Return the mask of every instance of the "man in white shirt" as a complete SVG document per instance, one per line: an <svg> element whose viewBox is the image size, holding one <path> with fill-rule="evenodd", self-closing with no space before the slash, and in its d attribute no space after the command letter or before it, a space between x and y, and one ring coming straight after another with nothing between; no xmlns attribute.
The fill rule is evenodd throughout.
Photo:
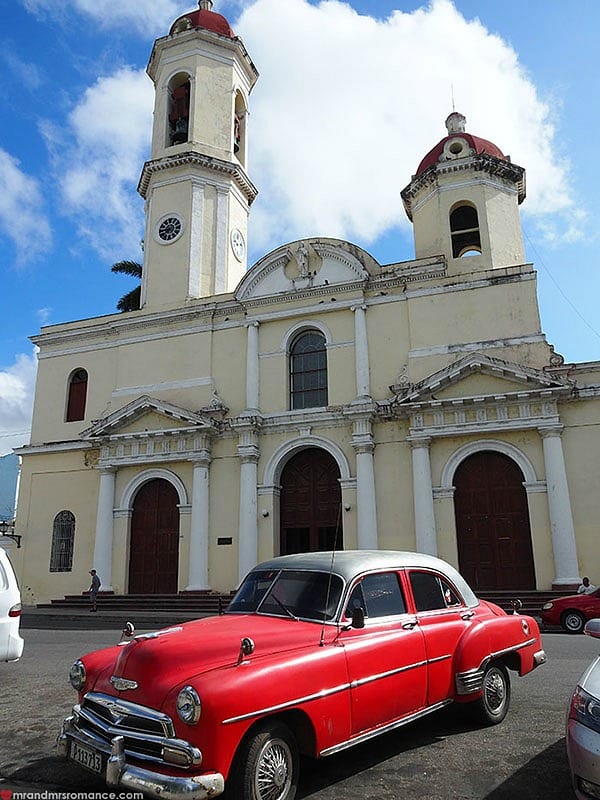
<svg viewBox="0 0 600 800"><path fill-rule="evenodd" d="M591 594L596 591L597 587L595 585L591 584L588 577L583 577L582 582L578 589L577 593L586 594Z"/></svg>

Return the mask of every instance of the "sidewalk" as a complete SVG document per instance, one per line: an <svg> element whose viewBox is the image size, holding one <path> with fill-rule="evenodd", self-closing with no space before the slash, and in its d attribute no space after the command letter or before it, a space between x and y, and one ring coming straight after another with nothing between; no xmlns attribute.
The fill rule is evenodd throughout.
<svg viewBox="0 0 600 800"><path fill-rule="evenodd" d="M59 630L63 629L82 630L92 630L109 629L122 630L127 621L132 622L136 628L153 629L167 627L211 615L203 613L170 612L137 611L104 610L99 607L97 613L91 613L88 609L38 608L34 606L23 606L21 618L21 629L42 629Z"/></svg>

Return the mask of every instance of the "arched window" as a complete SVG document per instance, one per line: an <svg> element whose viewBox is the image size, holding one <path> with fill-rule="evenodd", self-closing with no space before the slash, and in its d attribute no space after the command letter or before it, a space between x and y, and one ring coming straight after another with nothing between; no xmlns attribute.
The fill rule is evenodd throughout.
<svg viewBox="0 0 600 800"><path fill-rule="evenodd" d="M290 404L292 409L300 409L326 406L328 402L327 381L327 357L324 336L319 331L312 330L302 332L293 341L290 348Z"/></svg>
<svg viewBox="0 0 600 800"><path fill-rule="evenodd" d="M186 73L175 76L170 82L168 89L168 146L171 146L187 142L189 137L190 95L190 82L189 77Z"/></svg>
<svg viewBox="0 0 600 800"><path fill-rule="evenodd" d="M466 255L481 254L481 242L477 212L476 208L468 204L461 204L453 209L450 214L450 226L452 245L452 254L455 259Z"/></svg>
<svg viewBox="0 0 600 800"><path fill-rule="evenodd" d="M75 518L71 511L63 510L55 516L53 526L51 554L49 572L69 572L72 568L74 536L75 532Z"/></svg>
<svg viewBox="0 0 600 800"><path fill-rule="evenodd" d="M83 369L78 369L72 373L69 382L66 416L66 422L79 421L84 419L85 415L88 380L88 373Z"/></svg>

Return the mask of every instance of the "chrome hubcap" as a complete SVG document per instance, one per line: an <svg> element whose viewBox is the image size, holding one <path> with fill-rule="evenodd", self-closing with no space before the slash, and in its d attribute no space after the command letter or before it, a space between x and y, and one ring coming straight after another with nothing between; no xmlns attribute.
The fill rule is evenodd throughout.
<svg viewBox="0 0 600 800"><path fill-rule="evenodd" d="M279 739L266 743L259 756L255 783L257 797L261 800L283 800L286 795L291 784L291 769L292 759L291 752L286 742Z"/></svg>
<svg viewBox="0 0 600 800"><path fill-rule="evenodd" d="M501 708L504 702L506 695L506 690L504 682L500 673L496 671L489 673L486 681L485 692L486 701L490 710L494 713L498 712Z"/></svg>

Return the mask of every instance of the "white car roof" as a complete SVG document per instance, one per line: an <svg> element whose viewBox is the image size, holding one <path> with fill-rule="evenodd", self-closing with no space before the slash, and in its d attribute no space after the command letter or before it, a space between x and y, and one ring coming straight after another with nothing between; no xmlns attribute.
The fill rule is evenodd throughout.
<svg viewBox="0 0 600 800"><path fill-rule="evenodd" d="M456 569L443 560L429 555L407 551L361 550L345 550L302 553L277 557L261 563L255 569L313 570L328 572L339 576L347 583L357 576L372 571L413 568L421 568L435 570L446 576L456 588L468 605L476 605L479 601L465 580Z"/></svg>

